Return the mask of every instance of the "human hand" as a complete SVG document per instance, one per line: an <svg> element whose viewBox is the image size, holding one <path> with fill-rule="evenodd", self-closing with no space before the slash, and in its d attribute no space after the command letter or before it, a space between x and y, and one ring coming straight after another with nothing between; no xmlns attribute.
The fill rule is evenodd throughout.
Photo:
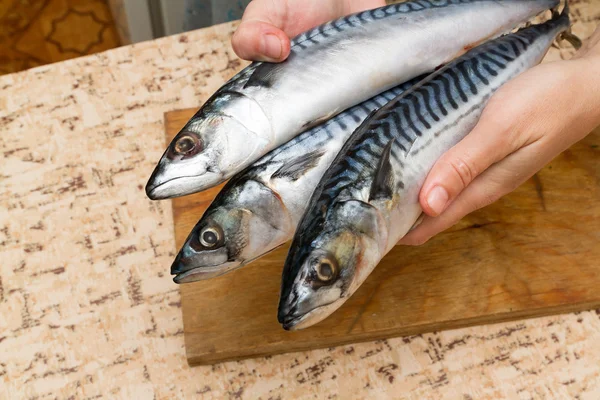
<svg viewBox="0 0 600 400"><path fill-rule="evenodd" d="M490 99L478 123L471 133L439 159L430 172L420 192L420 203L426 215L422 222L402 239L399 244L420 245L438 233L452 226L467 214L492 203L518 187L564 150L583 138L600 123L600 27L571 60L545 63L532 68L506 84Z"/></svg>
<svg viewBox="0 0 600 400"><path fill-rule="evenodd" d="M253 0L246 8L241 23L234 34L232 40L232 45L235 52L241 59L261 61L278 62L285 60L290 52L290 38L325 22L353 13L386 5L384 0Z"/></svg>

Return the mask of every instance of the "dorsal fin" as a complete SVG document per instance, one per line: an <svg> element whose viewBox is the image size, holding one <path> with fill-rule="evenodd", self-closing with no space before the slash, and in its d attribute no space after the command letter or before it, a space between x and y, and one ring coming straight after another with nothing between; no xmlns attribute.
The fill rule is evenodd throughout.
<svg viewBox="0 0 600 400"><path fill-rule="evenodd" d="M391 150L395 139L391 139L385 147L383 151L377 167L370 191L369 197L369 201L383 199L391 199L394 193L394 174L390 159Z"/></svg>
<svg viewBox="0 0 600 400"><path fill-rule="evenodd" d="M272 174L272 178L286 178L292 180L296 180L299 178L309 170L315 167L318 163L319 158L325 154L325 150L321 149L322 150L315 150L306 154L302 154L288 161Z"/></svg>

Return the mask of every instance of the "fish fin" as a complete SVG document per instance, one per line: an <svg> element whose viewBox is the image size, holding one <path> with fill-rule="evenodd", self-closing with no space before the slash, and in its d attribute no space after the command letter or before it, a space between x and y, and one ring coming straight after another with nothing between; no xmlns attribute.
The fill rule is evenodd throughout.
<svg viewBox="0 0 600 400"><path fill-rule="evenodd" d="M392 199L394 192L394 174L390 159L391 150L394 143L394 139L391 139L384 149L376 170L376 174L371 187L369 197L369 201L383 199Z"/></svg>
<svg viewBox="0 0 600 400"><path fill-rule="evenodd" d="M316 166L317 166L319 158L325 154L325 150L317 150L300 155L290 160L283 165L276 171L272 174L271 178L286 178L294 181L301 177L305 173Z"/></svg>
<svg viewBox="0 0 600 400"><path fill-rule="evenodd" d="M243 88L245 89L249 87L263 87L268 88L272 87L274 82L274 78L278 69L279 69L278 64L268 63L262 63L256 67L248 79Z"/></svg>
<svg viewBox="0 0 600 400"><path fill-rule="evenodd" d="M336 202L333 207L336 213L351 225L354 233L365 234L373 238L377 233L381 231L380 226L380 220L378 217L379 212L376 207L371 204L355 199L349 199Z"/></svg>
<svg viewBox="0 0 600 400"><path fill-rule="evenodd" d="M308 129L314 127L323 123L327 121L339 113L340 110L337 109L330 112L326 115L311 121L306 122L302 125L302 129Z"/></svg>
<svg viewBox="0 0 600 400"><path fill-rule="evenodd" d="M582 42L580 38L572 33L570 27L568 30L564 32L559 36L559 40L565 40L571 44L574 48L575 50L579 50L582 46ZM558 45L557 48L561 48Z"/></svg>

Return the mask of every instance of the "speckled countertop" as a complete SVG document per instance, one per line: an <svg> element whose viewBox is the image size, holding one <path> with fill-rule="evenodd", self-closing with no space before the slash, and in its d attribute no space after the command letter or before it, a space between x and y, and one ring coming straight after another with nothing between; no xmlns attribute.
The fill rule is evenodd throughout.
<svg viewBox="0 0 600 400"><path fill-rule="evenodd" d="M175 252L170 202L149 202L142 188L164 148L163 112L197 106L243 65L231 52L228 41L233 27L228 24L117 49L108 52L0 77L0 287L0 398L111 398L146 399L210 397L219 398L371 398L384 396L413 399L600 398L600 310L502 324L485 326L202 367L189 368L186 362L178 286L172 282L167 270ZM576 33L588 37L600 15L600 4L589 1L572 1ZM549 58L561 56L555 48Z"/></svg>

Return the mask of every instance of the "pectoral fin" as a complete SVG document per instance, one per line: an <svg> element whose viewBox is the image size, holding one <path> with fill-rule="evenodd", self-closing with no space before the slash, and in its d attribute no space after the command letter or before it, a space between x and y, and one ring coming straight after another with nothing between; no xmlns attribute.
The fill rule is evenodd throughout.
<svg viewBox="0 0 600 400"><path fill-rule="evenodd" d="M302 154L290 160L273 173L272 178L286 178L292 180L296 180L318 164L320 157L324 155L325 151L323 150L316 150L305 154Z"/></svg>
<svg viewBox="0 0 600 400"><path fill-rule="evenodd" d="M373 205L357 200L347 200L345 201L340 201L334 205L334 213L337 214L340 219L351 225L354 233L364 234L370 237L376 237L381 230L379 213Z"/></svg>
<svg viewBox="0 0 600 400"><path fill-rule="evenodd" d="M302 125L302 129L306 130L322 124L329 120L340 112L340 110L336 109L323 116L313 120L307 122Z"/></svg>
<svg viewBox="0 0 600 400"><path fill-rule="evenodd" d="M261 87L268 88L272 87L275 80L275 77L281 68L279 64L263 63L258 65L252 73L244 86L244 89L251 87Z"/></svg>
<svg viewBox="0 0 600 400"><path fill-rule="evenodd" d="M383 151L377 167L376 173L370 190L369 201L384 199L391 199L393 196L395 188L395 182L393 168L390 161L391 150L394 142L393 138L385 147Z"/></svg>

